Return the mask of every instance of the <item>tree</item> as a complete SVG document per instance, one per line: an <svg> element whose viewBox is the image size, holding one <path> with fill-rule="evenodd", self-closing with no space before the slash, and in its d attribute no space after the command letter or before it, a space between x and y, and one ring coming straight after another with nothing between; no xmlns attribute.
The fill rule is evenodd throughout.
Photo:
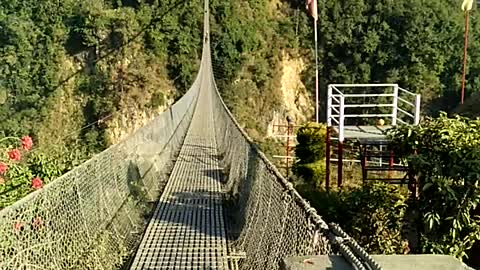
<svg viewBox="0 0 480 270"><path fill-rule="evenodd" d="M449 254L461 259L466 257L467 252L480 237L480 217L474 213L480 202L480 135L478 131L480 127L480 120L473 120L458 116L449 119L443 112L439 118L428 118L419 126L399 126L388 132L392 147L398 156L407 160L409 167L417 177L420 192L418 206L421 216L421 224L420 231L422 252L429 253Z"/></svg>
<svg viewBox="0 0 480 270"><path fill-rule="evenodd" d="M301 126L297 132L297 139L298 143L295 149L295 155L298 160L294 165L293 169L294 173L308 183L310 183L319 188L325 177L326 168L325 165L325 155L326 127L322 124L311 122Z"/></svg>

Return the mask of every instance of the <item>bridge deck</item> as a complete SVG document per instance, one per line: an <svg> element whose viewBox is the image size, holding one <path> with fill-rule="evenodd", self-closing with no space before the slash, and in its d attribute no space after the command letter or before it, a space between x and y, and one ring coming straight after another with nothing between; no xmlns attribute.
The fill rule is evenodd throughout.
<svg viewBox="0 0 480 270"><path fill-rule="evenodd" d="M191 125L168 183L145 233L131 269L228 269L227 245L223 214L219 163L216 158L216 144L214 140L212 114L210 104L202 104L195 112ZM199 103L210 103L211 101L205 96L200 98Z"/></svg>

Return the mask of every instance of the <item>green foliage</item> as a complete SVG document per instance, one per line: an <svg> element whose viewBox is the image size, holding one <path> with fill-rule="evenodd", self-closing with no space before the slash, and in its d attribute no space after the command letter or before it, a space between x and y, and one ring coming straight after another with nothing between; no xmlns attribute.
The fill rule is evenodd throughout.
<svg viewBox="0 0 480 270"><path fill-rule="evenodd" d="M453 255L461 259L466 256L466 251L470 249L475 241L480 239L480 218L473 214L480 202L480 190L479 186L480 174L480 135L478 131L480 127L480 120L473 120L463 117L448 118L444 112L439 118L428 118L419 127L404 126L391 130L389 134L396 153L407 160L410 168L414 171L418 178L420 185L419 209L422 215L422 248L424 252L429 252Z"/></svg>
<svg viewBox="0 0 480 270"><path fill-rule="evenodd" d="M39 144L44 152L57 156L58 151L83 152L82 159L104 149L111 143L107 138L108 123L95 124L100 120L115 114L126 107L137 107L141 110L155 109L176 91L159 86L158 76L165 80L172 80L184 92L192 82L198 66L202 41L201 35L203 12L203 1L197 0L180 3L174 0L160 1L112 1L108 0L66 1L19 1L7 0L0 9L0 120L0 137L43 133ZM49 129L56 129L56 139L61 138L63 145L56 147L57 140L52 139L44 132ZM83 111L83 118L81 113L62 116L67 111ZM48 119L56 116L55 112L66 119ZM142 97L132 101L132 96ZM75 125L66 125L75 121ZM81 128L88 125L87 130ZM64 145L69 149L61 149Z"/></svg>
<svg viewBox="0 0 480 270"><path fill-rule="evenodd" d="M280 79L282 75L282 69L280 61L285 50L293 45L289 42L295 39L293 27L286 30L284 29L295 25L294 10L285 3L280 3L275 8L269 0L253 1L249 0L231 1L211 0L210 4L211 14L211 36L214 73L221 93L227 105L256 141L260 141L266 133L268 124L272 119L273 113L282 109L282 96L280 90Z"/></svg>
<svg viewBox="0 0 480 270"><path fill-rule="evenodd" d="M402 235L402 230L406 208L406 197L400 192L396 186L379 182L370 182L362 187L356 187L339 191L334 191L326 192L320 189L315 189L308 185L302 185L297 187L303 196L309 200L312 204L327 221L341 224L342 228L362 246L368 253L381 254L394 254L406 252L405 241Z"/></svg>
<svg viewBox="0 0 480 270"><path fill-rule="evenodd" d="M349 1L327 1L319 3L319 22L321 76L321 89L326 89L327 83L354 83L395 82L412 91L422 94L422 101L429 112L435 114L440 110L451 110L458 104L462 63L460 57L463 45L463 13L459 6L458 2L446 0L435 1L413 0L353 0ZM480 58L479 47L478 12L471 12L471 25L469 55L469 68L467 76L467 95L480 90L480 81L477 77Z"/></svg>
<svg viewBox="0 0 480 270"><path fill-rule="evenodd" d="M22 162L14 163L10 163L7 171L4 175L0 177L4 183L0 183L0 209L12 204L36 189L32 188L32 179L36 177L40 178L44 184L49 182L60 176L65 172L57 161L42 154L32 153L24 156Z"/></svg>
<svg viewBox="0 0 480 270"><path fill-rule="evenodd" d="M371 253L378 254L395 254L404 252L404 241L402 237L402 229L406 207L406 198L401 194L396 186L380 182L370 182L364 186L345 193L345 201L348 214L343 217L340 224L351 232L351 236L359 242L365 248Z"/></svg>
<svg viewBox="0 0 480 270"><path fill-rule="evenodd" d="M459 105L455 110L455 112L463 116L473 118L480 117L480 106L478 106L478 105L480 101L480 92L475 92L469 97L465 100L464 104Z"/></svg>
<svg viewBox="0 0 480 270"><path fill-rule="evenodd" d="M313 122L309 122L300 127L297 132L297 145L295 148L295 155L298 160L294 165L293 170L294 173L308 183L312 184L316 187L320 187L325 178L326 171L325 158L326 154L325 152L326 130L325 125Z"/></svg>
<svg viewBox="0 0 480 270"><path fill-rule="evenodd" d="M28 158L27 164L26 164L31 173L37 177L40 177L43 181L47 183L62 175L65 171L62 165L58 161L53 158L41 153L32 153Z"/></svg>
<svg viewBox="0 0 480 270"><path fill-rule="evenodd" d="M153 108L157 108L157 107L165 105L165 95L162 93L154 93L150 102L148 105L149 107Z"/></svg>
<svg viewBox="0 0 480 270"><path fill-rule="evenodd" d="M324 159L326 155L325 149L326 135L326 128L324 124L312 122L308 122L299 128L297 132L297 140L298 144L295 148L295 154L298 159L300 159L299 164L305 164L314 162L319 161Z"/></svg>
<svg viewBox="0 0 480 270"><path fill-rule="evenodd" d="M447 177L459 181L475 182L480 172L480 167L476 165L480 162L480 158L478 150L480 146L480 133L478 133L480 126L480 120L472 120L465 117L457 116L454 118L449 118L443 112L439 118L428 118L418 126L399 126L389 131L392 146L397 154L408 159L410 165L415 171L422 174L424 178L436 175Z"/></svg>
<svg viewBox="0 0 480 270"><path fill-rule="evenodd" d="M317 188L321 187L321 186L325 179L326 171L326 167L324 159L319 161L316 161L311 163L301 164L295 164L294 168L293 170L295 174L303 179L303 180L313 184Z"/></svg>

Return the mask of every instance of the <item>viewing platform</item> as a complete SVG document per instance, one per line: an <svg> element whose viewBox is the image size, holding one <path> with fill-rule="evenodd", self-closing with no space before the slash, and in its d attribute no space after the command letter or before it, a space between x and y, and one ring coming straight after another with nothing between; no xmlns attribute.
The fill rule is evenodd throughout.
<svg viewBox="0 0 480 270"><path fill-rule="evenodd" d="M421 96L402 88L397 84L329 84L327 98L327 138L326 149L327 153L326 164L327 169L326 180L327 190L330 183L330 161L336 161L338 165L337 185L342 186L344 154L344 142L349 141L359 144L361 149L361 160L348 160L362 163L362 173L365 182L366 176L366 170L368 147L373 146L383 154L379 157L374 157L380 165L375 167L384 171L383 164L388 164L390 170L399 166L394 166L394 153L390 152L389 156L385 157L385 150L388 146L386 131L398 125L418 125L420 121L420 114ZM333 141L337 146L336 158L331 157ZM372 165L372 160L367 161Z"/></svg>

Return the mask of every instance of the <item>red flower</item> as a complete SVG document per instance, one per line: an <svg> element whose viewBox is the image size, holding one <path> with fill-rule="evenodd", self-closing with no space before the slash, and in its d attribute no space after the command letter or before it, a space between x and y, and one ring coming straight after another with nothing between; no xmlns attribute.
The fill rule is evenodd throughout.
<svg viewBox="0 0 480 270"><path fill-rule="evenodd" d="M33 145L33 142L31 137L29 136L24 136L21 138L22 148L27 151L31 149Z"/></svg>
<svg viewBox="0 0 480 270"><path fill-rule="evenodd" d="M0 162L0 174L5 174L6 170L7 172L8 167L4 162Z"/></svg>
<svg viewBox="0 0 480 270"><path fill-rule="evenodd" d="M18 149L14 149L10 151L9 150L8 155L10 160L19 161L21 158L21 154L19 150Z"/></svg>
<svg viewBox="0 0 480 270"><path fill-rule="evenodd" d="M1 177L0 178L0 185L6 184L5 183L5 179Z"/></svg>
<svg viewBox="0 0 480 270"><path fill-rule="evenodd" d="M36 177L32 179L32 187L35 189L39 189L43 187L43 183L41 179L38 177Z"/></svg>

